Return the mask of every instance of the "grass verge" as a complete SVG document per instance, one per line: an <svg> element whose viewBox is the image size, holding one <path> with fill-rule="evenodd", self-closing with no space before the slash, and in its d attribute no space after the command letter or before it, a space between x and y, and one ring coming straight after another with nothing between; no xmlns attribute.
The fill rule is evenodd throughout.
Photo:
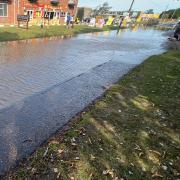
<svg viewBox="0 0 180 180"><path fill-rule="evenodd" d="M83 25L77 25L72 29L67 29L66 26L52 26L46 27L42 29L41 28L37 26L33 26L31 27L27 30L22 28L12 27L4 28L0 28L0 42L5 41L23 40L26 39L39 38L55 36L70 35L78 34L81 33L100 32L100 31L113 30L117 29L117 27L107 26L101 29L99 28L91 27Z"/></svg>
<svg viewBox="0 0 180 180"><path fill-rule="evenodd" d="M161 55L153 56L146 61L110 88L101 99L96 101L87 111L82 113L80 117L75 118L69 128L62 134L58 134L49 140L48 143L41 147L14 171L9 173L5 178L14 179L76 179L80 180L97 179L112 179L116 180L121 179L147 179L178 179L180 176L180 127L180 66L180 52L176 51L170 51Z"/></svg>

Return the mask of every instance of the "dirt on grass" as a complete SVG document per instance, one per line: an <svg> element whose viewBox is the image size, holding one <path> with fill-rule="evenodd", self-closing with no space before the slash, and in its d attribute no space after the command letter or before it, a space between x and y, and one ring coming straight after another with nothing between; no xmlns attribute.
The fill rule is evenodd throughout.
<svg viewBox="0 0 180 180"><path fill-rule="evenodd" d="M9 179L71 179L71 180L110 179L116 180L141 179L180 179L180 83L180 51L170 51L161 55L152 56L141 65L135 69L110 88L100 100L98 100L79 116L73 120L69 128L53 137L44 145L38 149L33 155L23 162L14 170L8 173L4 178Z"/></svg>

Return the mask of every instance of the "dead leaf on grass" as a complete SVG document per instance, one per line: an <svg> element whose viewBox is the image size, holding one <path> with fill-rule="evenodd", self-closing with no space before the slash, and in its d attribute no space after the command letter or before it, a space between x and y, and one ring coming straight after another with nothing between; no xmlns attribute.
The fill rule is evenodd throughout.
<svg viewBox="0 0 180 180"><path fill-rule="evenodd" d="M54 168L53 170L56 174L58 172L58 168Z"/></svg>
<svg viewBox="0 0 180 180"><path fill-rule="evenodd" d="M71 143L72 146L77 146L77 144L75 143Z"/></svg>
<svg viewBox="0 0 180 180"><path fill-rule="evenodd" d="M50 146L52 144L58 144L60 143L56 140L53 140L49 141Z"/></svg>
<svg viewBox="0 0 180 180"><path fill-rule="evenodd" d="M90 138L88 138L90 144L92 144L92 142Z"/></svg>
<svg viewBox="0 0 180 180"><path fill-rule="evenodd" d="M135 146L134 150L142 151L142 150L139 145L135 144L136 148Z"/></svg>
<svg viewBox="0 0 180 180"><path fill-rule="evenodd" d="M179 175L180 177L180 172L179 172L175 169L173 169L173 172L174 176L178 177Z"/></svg>
<svg viewBox="0 0 180 180"><path fill-rule="evenodd" d="M162 165L162 169L165 171L167 171L168 167L164 165Z"/></svg>
<svg viewBox="0 0 180 180"><path fill-rule="evenodd" d="M45 157L47 155L49 148L47 146L45 153L44 151L43 157Z"/></svg>
<svg viewBox="0 0 180 180"><path fill-rule="evenodd" d="M75 138L73 137L71 140L71 142L76 142Z"/></svg>
<svg viewBox="0 0 180 180"><path fill-rule="evenodd" d="M137 155L140 157L145 154L142 152L141 152Z"/></svg>
<svg viewBox="0 0 180 180"><path fill-rule="evenodd" d="M109 175L113 178L114 177L114 173L113 170L104 170L102 174L108 176Z"/></svg>
<svg viewBox="0 0 180 180"><path fill-rule="evenodd" d="M58 152L60 154L61 154L65 151L63 149L59 149Z"/></svg>
<svg viewBox="0 0 180 180"><path fill-rule="evenodd" d="M75 160L80 160L80 157L75 157Z"/></svg>
<svg viewBox="0 0 180 180"><path fill-rule="evenodd" d="M37 169L36 168L32 168L31 171L33 173L35 173Z"/></svg>
<svg viewBox="0 0 180 180"><path fill-rule="evenodd" d="M149 150L149 152L156 154L160 156L161 156L161 153L155 150Z"/></svg>
<svg viewBox="0 0 180 180"><path fill-rule="evenodd" d="M59 172L57 176L57 179L59 179L61 173Z"/></svg>
<svg viewBox="0 0 180 180"><path fill-rule="evenodd" d="M91 158L90 156L91 160L92 160L96 159L94 158L96 157L91 154Z"/></svg>
<svg viewBox="0 0 180 180"><path fill-rule="evenodd" d="M163 176L157 172L151 176L153 177L151 178L157 178L155 177L162 178L163 178Z"/></svg>

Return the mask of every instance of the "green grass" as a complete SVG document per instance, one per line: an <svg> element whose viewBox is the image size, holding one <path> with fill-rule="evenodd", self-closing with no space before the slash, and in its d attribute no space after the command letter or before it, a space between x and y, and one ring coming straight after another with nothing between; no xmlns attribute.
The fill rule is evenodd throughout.
<svg viewBox="0 0 180 180"><path fill-rule="evenodd" d="M97 32L101 31L112 30L117 29L117 27L107 27L107 26L102 29L98 28L90 27L83 25L77 25L72 29L67 29L66 26L52 26L46 27L42 29L41 28L37 26L33 26L31 27L27 30L22 28L12 27L4 28L0 28L0 42L5 41L22 40L26 39L39 38L55 36L70 35L72 35L82 33Z"/></svg>
<svg viewBox="0 0 180 180"><path fill-rule="evenodd" d="M81 180L96 179L130 179L134 180L163 179L178 179L180 171L180 113L180 52L176 51L170 51L161 55L153 56L131 72L109 89L102 98L89 107L87 111L83 113L72 121L69 129L60 134L60 133L50 139L47 144L41 147L30 157L15 170L9 173L5 178L14 179L75 179Z"/></svg>

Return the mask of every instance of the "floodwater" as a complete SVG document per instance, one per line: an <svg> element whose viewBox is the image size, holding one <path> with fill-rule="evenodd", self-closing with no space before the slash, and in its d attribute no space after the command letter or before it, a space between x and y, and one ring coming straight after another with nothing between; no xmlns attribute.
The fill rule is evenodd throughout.
<svg viewBox="0 0 180 180"><path fill-rule="evenodd" d="M163 36L163 32L151 29L134 29L132 30L123 30L118 33L114 31L79 35L75 37L63 39L59 38L42 39L38 39L23 41L0 43L0 143L0 175L16 164L17 162L31 153L50 136L65 125L73 117L87 106L94 100L103 94L106 88L143 61L143 60L152 55L161 53L165 51L162 45L167 39Z"/></svg>
<svg viewBox="0 0 180 180"><path fill-rule="evenodd" d="M159 52L162 47L160 46L164 39L161 35L161 31L149 30L141 30L133 32L134 31L124 30L117 36L116 31L97 33L82 35L69 39L64 40L62 39L55 39L51 40L45 39L36 39L28 41L24 41L4 43L0 43L0 109L5 108L22 99L35 93L43 91L57 84L59 84L88 71L93 68L109 61L114 60L127 64L139 64L143 59L152 54Z"/></svg>

